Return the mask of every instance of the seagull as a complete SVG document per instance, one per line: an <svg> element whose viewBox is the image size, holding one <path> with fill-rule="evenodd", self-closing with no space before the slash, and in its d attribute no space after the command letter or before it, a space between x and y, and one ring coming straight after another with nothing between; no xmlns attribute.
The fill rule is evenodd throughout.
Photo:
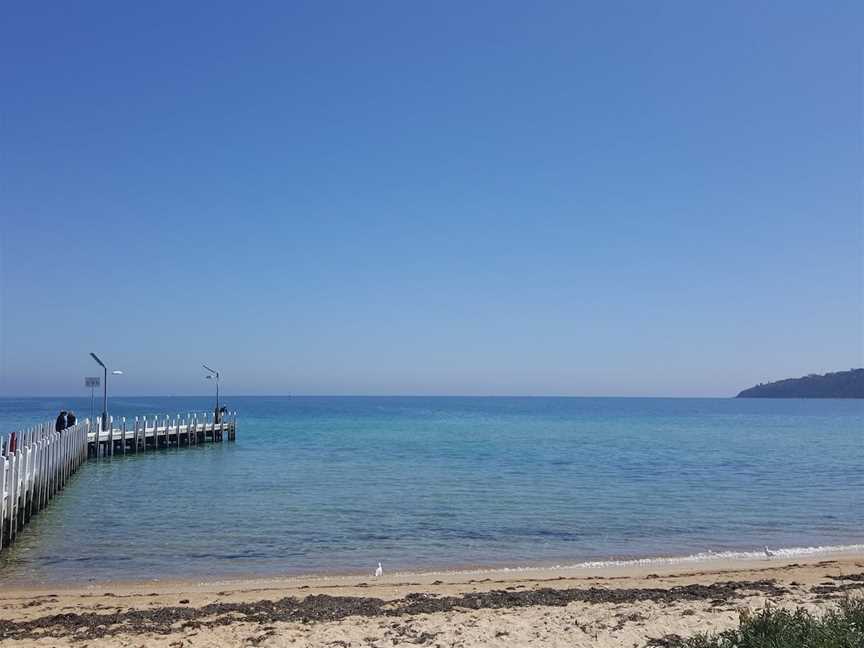
<svg viewBox="0 0 864 648"><path fill-rule="evenodd" d="M765 546L764 549L764 551L766 558L771 558L775 555L774 554L773 552L769 550L767 546Z"/></svg>
<svg viewBox="0 0 864 648"><path fill-rule="evenodd" d="M381 577L383 574L383 570L380 560L374 574L375 577Z"/></svg>

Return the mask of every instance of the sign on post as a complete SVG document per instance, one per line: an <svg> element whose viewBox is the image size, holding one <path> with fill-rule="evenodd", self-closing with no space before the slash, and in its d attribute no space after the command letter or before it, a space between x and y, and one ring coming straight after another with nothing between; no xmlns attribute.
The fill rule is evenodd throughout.
<svg viewBox="0 0 864 648"><path fill-rule="evenodd" d="M100 377L84 377L85 383L85 387L91 388L100 387Z"/></svg>

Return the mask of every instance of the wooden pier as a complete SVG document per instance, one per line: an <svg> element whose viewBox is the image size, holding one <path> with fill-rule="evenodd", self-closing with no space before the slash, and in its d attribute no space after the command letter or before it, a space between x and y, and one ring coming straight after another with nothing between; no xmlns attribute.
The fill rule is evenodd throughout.
<svg viewBox="0 0 864 648"><path fill-rule="evenodd" d="M189 414L170 417L160 416L112 420L108 430L100 430L99 421L85 420L60 432L55 431L53 422L45 423L0 439L0 550L11 545L33 516L46 506L63 488L68 480L88 458L110 457L114 455L188 446L236 439L236 411L224 415L219 423L215 422L212 414Z"/></svg>
<svg viewBox="0 0 864 648"><path fill-rule="evenodd" d="M203 443L227 440L234 441L236 437L236 411L224 415L219 423L214 422L211 414L199 414L195 413L184 415L143 418L111 420L110 430L98 431L94 430L88 433L88 448L90 457L111 456L115 453L122 454L162 448L189 446Z"/></svg>

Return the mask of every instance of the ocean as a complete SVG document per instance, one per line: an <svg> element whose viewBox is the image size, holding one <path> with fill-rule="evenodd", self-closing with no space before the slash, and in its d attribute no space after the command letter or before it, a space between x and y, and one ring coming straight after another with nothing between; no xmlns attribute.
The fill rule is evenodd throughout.
<svg viewBox="0 0 864 648"><path fill-rule="evenodd" d="M694 560L716 555L757 556L765 545L788 556L864 543L864 400L409 397L227 397L223 400L238 413L237 441L88 461L49 507L37 515L10 550L0 552L0 583L51 583L370 573L380 559L388 572L597 564L654 559ZM89 416L90 398L0 398L0 434L53 418L60 409L74 408L81 419ZM212 397L116 398L109 405L114 417L203 411L212 408Z"/></svg>

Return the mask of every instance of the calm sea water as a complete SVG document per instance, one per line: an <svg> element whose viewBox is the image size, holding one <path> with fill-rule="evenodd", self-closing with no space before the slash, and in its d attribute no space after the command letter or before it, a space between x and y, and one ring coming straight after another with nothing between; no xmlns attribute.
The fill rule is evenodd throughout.
<svg viewBox="0 0 864 648"><path fill-rule="evenodd" d="M37 516L12 549L0 555L0 583L370 572L379 559L389 571L559 564L730 551L858 544L864 540L864 401L789 400L558 398L236 398L225 399L239 413L237 442L125 456L86 464L52 505ZM0 399L0 433L53 417L59 409L73 407L83 419L89 413L89 399ZM110 405L114 416L206 410L212 401L206 398L115 398Z"/></svg>

